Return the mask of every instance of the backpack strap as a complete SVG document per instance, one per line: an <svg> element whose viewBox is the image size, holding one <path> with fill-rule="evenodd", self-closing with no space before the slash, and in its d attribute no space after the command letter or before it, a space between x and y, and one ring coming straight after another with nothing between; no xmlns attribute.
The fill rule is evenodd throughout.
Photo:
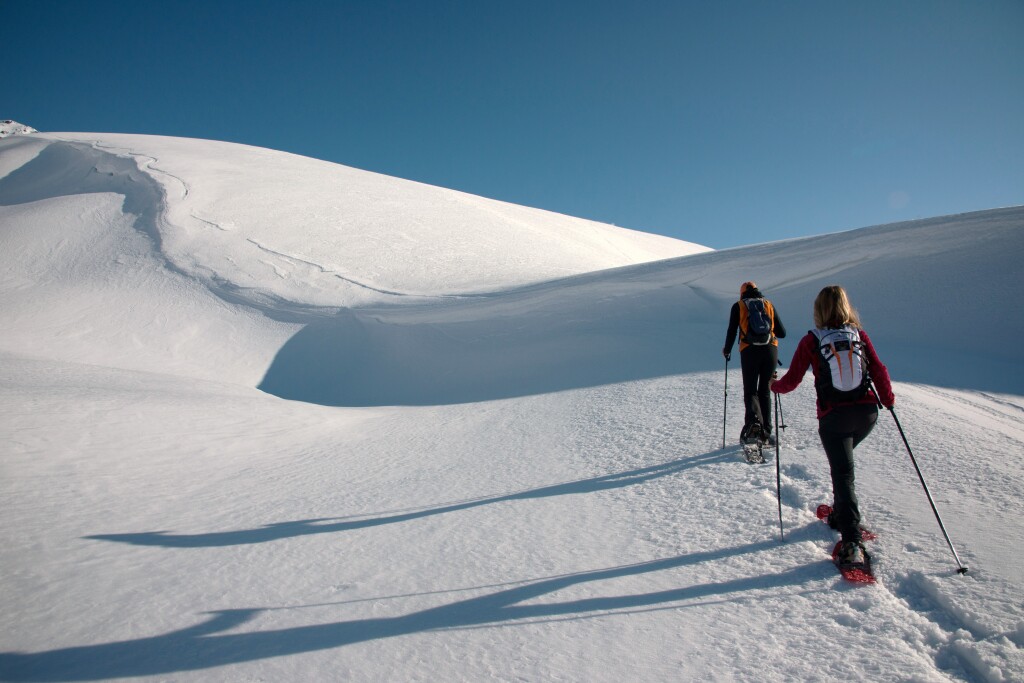
<svg viewBox="0 0 1024 683"><path fill-rule="evenodd" d="M748 344L747 339L747 335L749 327L749 310L744 299L742 297L738 302L739 309L738 328L738 339L743 345Z"/></svg>

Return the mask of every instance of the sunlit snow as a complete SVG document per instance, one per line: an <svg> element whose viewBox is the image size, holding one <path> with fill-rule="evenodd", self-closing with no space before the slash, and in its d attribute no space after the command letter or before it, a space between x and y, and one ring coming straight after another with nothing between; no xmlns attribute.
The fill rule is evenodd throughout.
<svg viewBox="0 0 1024 683"><path fill-rule="evenodd" d="M722 251L264 149L210 141L113 134L28 132L0 140L0 534L0 681L150 680L399 681L614 681L741 680L1010 681L1024 679L1024 607L1020 585L1024 526L1022 321L1015 298L1024 259L1024 208L1003 208ZM960 575L889 414L857 451L858 491L873 541L878 585L843 584L828 556L836 537L813 513L830 495L828 469L817 438L812 382L785 397L780 469L784 540L780 538L775 463L747 465L734 444L743 420L738 362L725 367L721 352L729 310L741 282L752 279L772 299L791 334L780 347L785 362L811 323L811 301L823 284L845 285L895 382L896 408L953 543L970 572Z"/></svg>

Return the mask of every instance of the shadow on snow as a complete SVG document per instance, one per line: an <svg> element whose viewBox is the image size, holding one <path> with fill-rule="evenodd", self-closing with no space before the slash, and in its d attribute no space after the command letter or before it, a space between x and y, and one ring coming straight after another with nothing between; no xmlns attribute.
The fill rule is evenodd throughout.
<svg viewBox="0 0 1024 683"><path fill-rule="evenodd" d="M374 313L350 310L309 322L280 348L258 388L281 398L331 406L444 405L512 398L720 368L720 340L724 335L724 324L708 325L664 312L678 309L679 287L605 298L583 284L565 285L565 294L536 288L499 296L436 306L416 314L383 310Z"/></svg>
<svg viewBox="0 0 1024 683"><path fill-rule="evenodd" d="M793 568L782 572L687 586L642 594L604 596L541 604L521 604L575 585L680 568L777 548L777 540L766 540L757 543L610 568L564 575L535 581L504 590L398 616L355 620L246 633L224 633L249 622L265 609L219 610L200 624L158 636L90 646L73 647L34 653L0 653L0 681L79 681L168 674L337 648L362 642L417 633L554 618L572 618L624 610L631 610L757 590L770 590L822 580L835 574L829 561Z"/></svg>
<svg viewBox="0 0 1024 683"><path fill-rule="evenodd" d="M162 531L120 534L99 534L85 537L89 539L120 542L134 545L176 548L202 548L254 544L308 535L342 532L402 522L504 502L589 493L635 485L697 467L732 460L736 455L730 450L719 450L703 454L635 470L564 483L498 496L486 497L419 510L363 519L336 521L317 519L284 522L251 529L197 534L170 534Z"/></svg>

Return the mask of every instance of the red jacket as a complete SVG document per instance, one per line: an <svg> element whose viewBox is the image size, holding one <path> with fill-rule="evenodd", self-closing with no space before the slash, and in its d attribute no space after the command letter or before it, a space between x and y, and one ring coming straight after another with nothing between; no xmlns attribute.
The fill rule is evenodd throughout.
<svg viewBox="0 0 1024 683"><path fill-rule="evenodd" d="M816 360L818 341L813 332L809 332L799 343L787 372L783 377L771 384L771 391L781 394L792 392L799 385L810 367L816 379L819 369ZM891 408L896 401L892 390L890 377L886 367L879 358L865 330L859 330L861 340L864 344L870 377L879 393L883 406ZM818 399L817 404L817 417L820 419L840 404L830 404ZM875 394L870 389L864 397L851 403L862 404L878 404Z"/></svg>

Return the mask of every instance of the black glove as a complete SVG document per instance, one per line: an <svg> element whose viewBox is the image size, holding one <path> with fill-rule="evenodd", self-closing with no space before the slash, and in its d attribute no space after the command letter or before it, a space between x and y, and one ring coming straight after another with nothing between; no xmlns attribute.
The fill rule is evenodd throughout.
<svg viewBox="0 0 1024 683"><path fill-rule="evenodd" d="M727 362L731 360L731 354L729 350L725 348L724 347L722 352L724 357Z"/></svg>

